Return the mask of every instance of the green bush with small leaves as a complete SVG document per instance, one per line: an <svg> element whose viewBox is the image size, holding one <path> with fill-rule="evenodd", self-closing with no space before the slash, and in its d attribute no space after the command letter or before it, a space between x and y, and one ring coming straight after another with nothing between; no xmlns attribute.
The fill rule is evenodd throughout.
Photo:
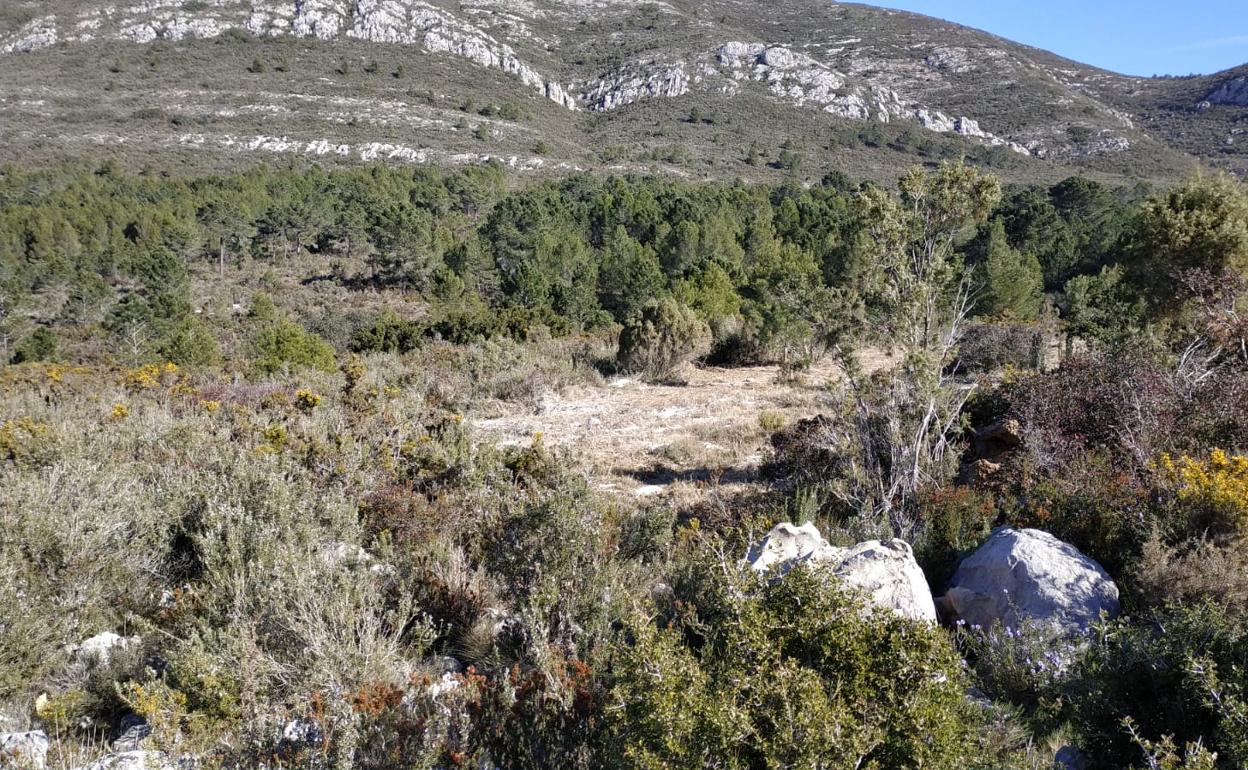
<svg viewBox="0 0 1248 770"><path fill-rule="evenodd" d="M966 699L959 660L943 630L882 610L868 608L862 599L844 592L819 574L801 567L775 582L744 574L736 564L704 564L698 572L698 587L678 603L675 616L660 624L638 618L616 656L615 682L606 712L613 749L620 768L703 768L709 760L721 768L806 767L837 768L884 767L962 768L971 763L973 712Z"/></svg>
<svg viewBox="0 0 1248 770"><path fill-rule="evenodd" d="M620 335L618 362L622 370L655 379L670 377L677 369L692 360L709 352L711 339L709 327L689 308L670 298L650 301L635 315L626 322Z"/></svg>

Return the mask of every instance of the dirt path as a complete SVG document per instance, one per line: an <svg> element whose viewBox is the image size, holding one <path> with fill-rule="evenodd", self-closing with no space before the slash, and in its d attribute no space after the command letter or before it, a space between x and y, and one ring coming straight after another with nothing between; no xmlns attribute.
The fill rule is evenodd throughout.
<svg viewBox="0 0 1248 770"><path fill-rule="evenodd" d="M690 369L686 385L651 385L632 378L614 378L602 386L580 386L544 396L536 412L505 404L502 414L471 418L479 439L506 445L529 445L539 432L546 446L569 449L582 458L600 486L628 491L640 496L664 493L686 485L743 484L752 480L766 451L768 437L776 426L814 415L826 407L827 385L839 379L840 371L828 361L812 369L798 382L779 382L777 366ZM863 357L868 370L879 369L889 360L879 353Z"/></svg>

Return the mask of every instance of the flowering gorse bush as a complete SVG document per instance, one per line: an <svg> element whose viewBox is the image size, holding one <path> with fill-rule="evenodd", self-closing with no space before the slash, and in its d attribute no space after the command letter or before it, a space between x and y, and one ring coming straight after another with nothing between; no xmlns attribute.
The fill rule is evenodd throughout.
<svg viewBox="0 0 1248 770"><path fill-rule="evenodd" d="M318 394L308 389L301 389L297 391L295 398L295 406L302 412L309 413L321 403L321 396Z"/></svg>
<svg viewBox="0 0 1248 770"><path fill-rule="evenodd" d="M1222 449L1214 449L1207 460L1183 455L1176 458L1164 453L1157 466L1164 483L1173 488L1180 503L1200 508L1214 518L1214 523L1233 529L1242 529L1248 522L1248 455L1230 455Z"/></svg>

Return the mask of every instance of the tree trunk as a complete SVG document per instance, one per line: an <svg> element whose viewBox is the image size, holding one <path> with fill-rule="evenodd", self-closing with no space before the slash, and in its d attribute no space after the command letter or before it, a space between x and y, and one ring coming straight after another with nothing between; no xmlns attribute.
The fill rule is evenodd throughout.
<svg viewBox="0 0 1248 770"><path fill-rule="evenodd" d="M220 242L219 259L219 275L224 278L226 254L225 240L223 236Z"/></svg>

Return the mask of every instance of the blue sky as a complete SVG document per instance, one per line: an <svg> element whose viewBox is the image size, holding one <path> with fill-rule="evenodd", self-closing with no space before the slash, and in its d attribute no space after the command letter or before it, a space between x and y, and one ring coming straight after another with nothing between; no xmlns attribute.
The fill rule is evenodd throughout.
<svg viewBox="0 0 1248 770"><path fill-rule="evenodd" d="M1212 73L1248 62L1248 0L869 0L871 4L923 13L978 28L1096 66L1131 75Z"/></svg>

